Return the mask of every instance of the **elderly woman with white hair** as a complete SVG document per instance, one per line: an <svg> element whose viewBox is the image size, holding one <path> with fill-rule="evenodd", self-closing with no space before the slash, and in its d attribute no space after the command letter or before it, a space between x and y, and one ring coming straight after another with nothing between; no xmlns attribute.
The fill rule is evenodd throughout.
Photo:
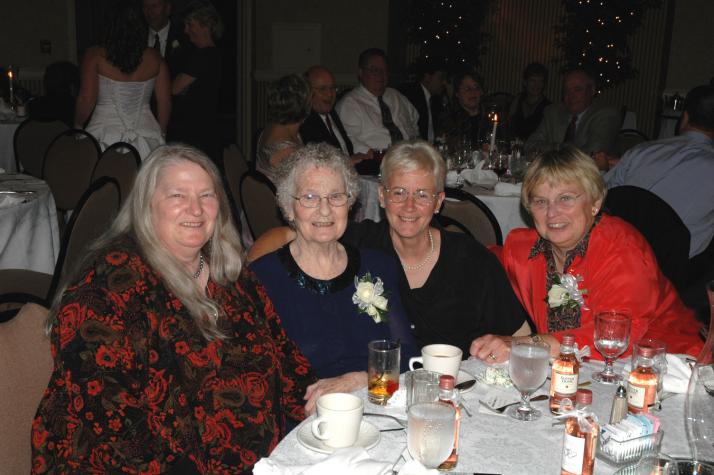
<svg viewBox="0 0 714 475"><path fill-rule="evenodd" d="M252 273L242 268L242 250L217 168L205 155L190 146L175 145L159 147L144 162L131 193L110 229L91 246L86 256L62 283L50 314L51 342L54 370L32 426L33 473L248 473L259 458L268 455L285 431L286 416L298 420L304 417L303 394L315 379L306 359L285 333L270 301Z"/></svg>
<svg viewBox="0 0 714 475"><path fill-rule="evenodd" d="M257 274L275 305L288 335L301 349L320 378L337 377L341 390L352 390L366 385L367 343L372 340L388 339L401 341L403 367L416 350L398 293L398 264L393 258L379 251L361 249L339 242L347 226L349 208L355 202L359 189L358 176L343 153L329 144L309 144L286 158L276 170L278 203L284 216L296 233L294 240L277 250L251 263L251 269ZM356 290L361 287L375 290L366 296Z"/></svg>

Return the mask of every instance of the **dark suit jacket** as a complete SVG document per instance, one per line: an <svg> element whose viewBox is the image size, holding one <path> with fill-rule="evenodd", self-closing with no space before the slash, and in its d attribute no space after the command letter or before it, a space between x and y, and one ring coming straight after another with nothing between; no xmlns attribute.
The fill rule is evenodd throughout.
<svg viewBox="0 0 714 475"><path fill-rule="evenodd" d="M171 21L167 38L167 42L164 54L164 57L168 64L170 73L172 80L183 68L184 62L187 56L187 51L193 47L183 31L183 27L182 22Z"/></svg>
<svg viewBox="0 0 714 475"><path fill-rule="evenodd" d="M341 149L339 141L332 137L328 130L327 126L318 113L312 111L302 124L299 130L300 136L304 144L313 143L325 142ZM334 127L338 130L344 140L350 156L354 154L353 145L347 134L341 121L337 113L334 110L330 112L330 118Z"/></svg>
<svg viewBox="0 0 714 475"><path fill-rule="evenodd" d="M428 130L429 114L427 102L423 89L420 82L407 84L400 88L400 92L411 102L418 112L419 116L418 122L419 134L422 139L428 140ZM432 109L432 119L435 136L438 129L437 120L441 113L441 95L435 95L430 98Z"/></svg>

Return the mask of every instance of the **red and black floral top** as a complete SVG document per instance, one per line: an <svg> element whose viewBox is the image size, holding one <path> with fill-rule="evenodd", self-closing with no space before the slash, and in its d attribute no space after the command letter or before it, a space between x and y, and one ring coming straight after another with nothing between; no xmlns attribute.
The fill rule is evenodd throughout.
<svg viewBox="0 0 714 475"><path fill-rule="evenodd" d="M181 302L170 293L156 272L147 267L132 240L127 239L99 258L65 294L50 339L55 368L34 420L32 433L33 473L106 473L159 474L180 466L194 467L199 473L232 474L248 472L260 457L269 454L283 434L286 416L296 419L304 418L302 397L308 384L316 381L308 362L283 331L280 320L264 290L250 271L244 270L236 283L223 287L209 280L207 291L228 315L222 325L229 339L208 341L204 338Z"/></svg>

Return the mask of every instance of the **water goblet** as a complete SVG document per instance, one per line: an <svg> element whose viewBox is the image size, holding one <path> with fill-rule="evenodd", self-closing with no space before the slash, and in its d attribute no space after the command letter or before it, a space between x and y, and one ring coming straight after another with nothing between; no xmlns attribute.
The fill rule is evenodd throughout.
<svg viewBox="0 0 714 475"><path fill-rule="evenodd" d="M428 402L411 405L408 409L407 445L410 455L421 463L427 468L436 468L448 458L452 451L454 445L455 411L452 406L441 403Z"/></svg>
<svg viewBox="0 0 714 475"><path fill-rule="evenodd" d="M614 372L613 367L613 361L627 350L629 342L631 323L631 319L630 315L624 312L614 311L599 312L595 317L594 341L596 349L603 355L605 362L605 368L600 372L592 374L592 380L607 384L615 384L623 380L622 376Z"/></svg>
<svg viewBox="0 0 714 475"><path fill-rule="evenodd" d="M509 407L506 412L510 417L520 420L527 421L538 420L541 416L541 412L530 405L530 395L544 383L548 374L550 353L550 345L544 342L520 341L513 340L511 347L511 352L509 362L509 375L514 385L521 394L521 405Z"/></svg>

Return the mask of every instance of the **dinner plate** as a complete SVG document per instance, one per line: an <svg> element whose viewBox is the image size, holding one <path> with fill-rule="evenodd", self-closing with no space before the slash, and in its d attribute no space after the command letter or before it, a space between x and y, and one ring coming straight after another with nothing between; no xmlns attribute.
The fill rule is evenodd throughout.
<svg viewBox="0 0 714 475"><path fill-rule="evenodd" d="M312 433L312 421L315 418L311 418L304 423L299 429L297 434L297 438L300 444L309 449L320 453L329 454L333 453L336 449L328 446L322 441L316 438ZM380 432L375 426L368 422L363 420L361 423L360 430L357 440L353 446L369 449L377 445L380 439Z"/></svg>
<svg viewBox="0 0 714 475"><path fill-rule="evenodd" d="M459 370L459 372L456 379L456 384L458 384L467 381L477 379L471 374L463 370ZM474 389L476 385L477 384L475 384L470 387L466 389L459 391L462 393L466 393Z"/></svg>

